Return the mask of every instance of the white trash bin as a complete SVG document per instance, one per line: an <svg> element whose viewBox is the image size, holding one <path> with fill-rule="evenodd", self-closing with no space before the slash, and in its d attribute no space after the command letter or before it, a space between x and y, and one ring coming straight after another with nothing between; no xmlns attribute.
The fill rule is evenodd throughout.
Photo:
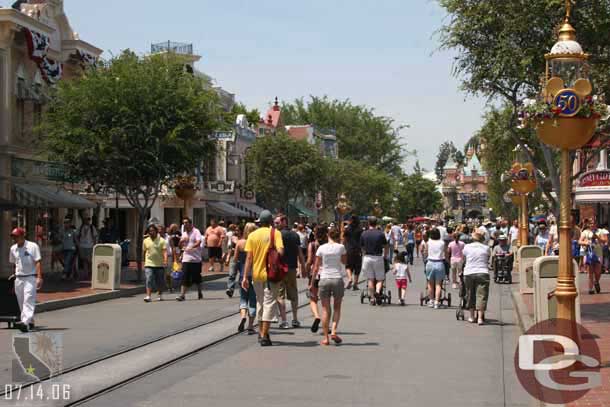
<svg viewBox="0 0 610 407"><path fill-rule="evenodd" d="M116 290L120 287L121 269L121 260L122 254L120 245L114 244L98 244L93 248L92 271L92 289L99 289Z"/></svg>
<svg viewBox="0 0 610 407"><path fill-rule="evenodd" d="M553 293L556 287L559 270L559 256L544 256L535 260L534 265L534 312L535 324L545 320L552 319L557 317L557 300ZM580 295L578 287L578 277L577 274L575 282L578 294L576 298L576 322L581 323L580 302ZM573 260L573 264L574 270L578 270L577 262Z"/></svg>
<svg viewBox="0 0 610 407"><path fill-rule="evenodd" d="M517 256L517 261L518 265L520 294L530 294L534 292L533 283L533 265L535 260L543 255L542 249L537 246L529 245L527 246L523 246L518 249Z"/></svg>

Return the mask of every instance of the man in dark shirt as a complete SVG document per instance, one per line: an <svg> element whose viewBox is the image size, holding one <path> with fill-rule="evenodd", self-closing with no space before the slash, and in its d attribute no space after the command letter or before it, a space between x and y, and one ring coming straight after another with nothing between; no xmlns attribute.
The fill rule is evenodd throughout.
<svg viewBox="0 0 610 407"><path fill-rule="evenodd" d="M347 253L347 259L346 270L348 278L348 283L345 289L353 288L354 291L358 290L358 281L362 266L362 252L360 243L360 239L362 234L362 229L360 225L358 216L353 215L344 230L344 243Z"/></svg>
<svg viewBox="0 0 610 407"><path fill-rule="evenodd" d="M388 253L388 243L383 231L377 229L377 218L372 216L368 219L370 229L361 234L360 244L364 254L362 264L362 268L368 280L368 289L371 300L370 305L381 304L381 294L384 278L385 280L385 268L384 259Z"/></svg>
<svg viewBox="0 0 610 407"><path fill-rule="evenodd" d="M304 259L303 254L300 248L301 241L299 235L288 227L288 221L287 216L283 215L276 218L276 226L281 232L284 245L284 253L282 257L283 261L288 265L288 274L280 284L278 304L282 321L279 327L287 330L290 326L287 321L285 300L288 299L291 303L293 318L292 323L292 327L297 328L301 325L297 318L298 304L297 269L299 263L304 270Z"/></svg>

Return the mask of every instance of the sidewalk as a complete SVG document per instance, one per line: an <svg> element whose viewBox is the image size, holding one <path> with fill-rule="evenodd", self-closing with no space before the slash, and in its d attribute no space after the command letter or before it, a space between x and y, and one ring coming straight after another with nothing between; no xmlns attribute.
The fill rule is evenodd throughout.
<svg viewBox="0 0 610 407"><path fill-rule="evenodd" d="M597 343L600 349L602 359L601 362L602 386L592 390L583 398L567 405L573 407L600 407L610 405L610 275L603 274L600 284L602 289L600 294L588 295L587 275L578 273L577 276L580 290L581 312L582 323L597 339ZM534 320L533 298L532 294L519 295L518 286L513 286L513 298L517 301L516 308L517 312L527 312L527 315L519 315L522 331L529 329Z"/></svg>
<svg viewBox="0 0 610 407"><path fill-rule="evenodd" d="M37 312L42 312L61 309L69 307L87 304L144 293L145 289L143 282L137 282L136 262L131 262L128 267L124 267L121 273L121 283L118 290L101 290L91 288L91 283L90 279L78 281L67 281L61 280L58 273L46 273L43 287L37 294ZM207 264L203 264L203 281L209 281L221 278L227 276L226 272L221 273L218 271L211 273L207 272Z"/></svg>

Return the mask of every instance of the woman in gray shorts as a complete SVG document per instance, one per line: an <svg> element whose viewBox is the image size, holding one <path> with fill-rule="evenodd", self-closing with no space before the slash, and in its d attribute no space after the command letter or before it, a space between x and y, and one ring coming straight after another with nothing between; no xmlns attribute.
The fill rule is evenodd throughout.
<svg viewBox="0 0 610 407"><path fill-rule="evenodd" d="M316 252L316 258L313 275L313 281L320 274L319 287L319 295L323 310L322 315L323 339L320 345L328 346L331 340L337 344L341 344L342 340L337 334L337 328L340 320L342 300L344 295L344 287L345 265L347 261L347 253L345 247L339 243L340 239L340 231L333 227L329 232L329 236L328 243L321 245ZM331 334L329 340L329 329L331 310L331 297L333 297L332 322Z"/></svg>

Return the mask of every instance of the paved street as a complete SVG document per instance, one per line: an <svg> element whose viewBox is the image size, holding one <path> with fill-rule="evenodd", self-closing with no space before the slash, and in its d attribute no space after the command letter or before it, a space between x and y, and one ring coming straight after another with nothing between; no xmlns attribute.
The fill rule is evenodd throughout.
<svg viewBox="0 0 610 407"><path fill-rule="evenodd" d="M260 348L254 337L243 335L234 336L178 362L86 402L86 406L165 406L173 403L182 406L229 406L260 402L270 406L369 406L381 403L391 405L528 406L527 396L516 381L512 361L518 330L514 323L508 288L495 286L491 296L488 326L480 327L456 320L454 309L433 310L419 306L419 293L424 283L422 264L417 264L409 291L408 306L373 307L360 304L359 295L351 291L346 299L340 332L345 342L342 346L319 347L320 336L304 329L271 332L277 346ZM64 329L65 365L70 367L178 330L227 315L236 309L236 300L225 299L223 282L207 283L208 292L203 302L193 301L182 304L171 302L144 304L140 298L128 298L39 315L40 324ZM228 321L211 324L209 331L215 325L238 323L236 317ZM306 327L311 323L308 309L303 309ZM129 352L122 364L138 364L140 360L130 360ZM181 336L176 336L172 343L179 348ZM393 282L388 285L395 295Z"/></svg>

